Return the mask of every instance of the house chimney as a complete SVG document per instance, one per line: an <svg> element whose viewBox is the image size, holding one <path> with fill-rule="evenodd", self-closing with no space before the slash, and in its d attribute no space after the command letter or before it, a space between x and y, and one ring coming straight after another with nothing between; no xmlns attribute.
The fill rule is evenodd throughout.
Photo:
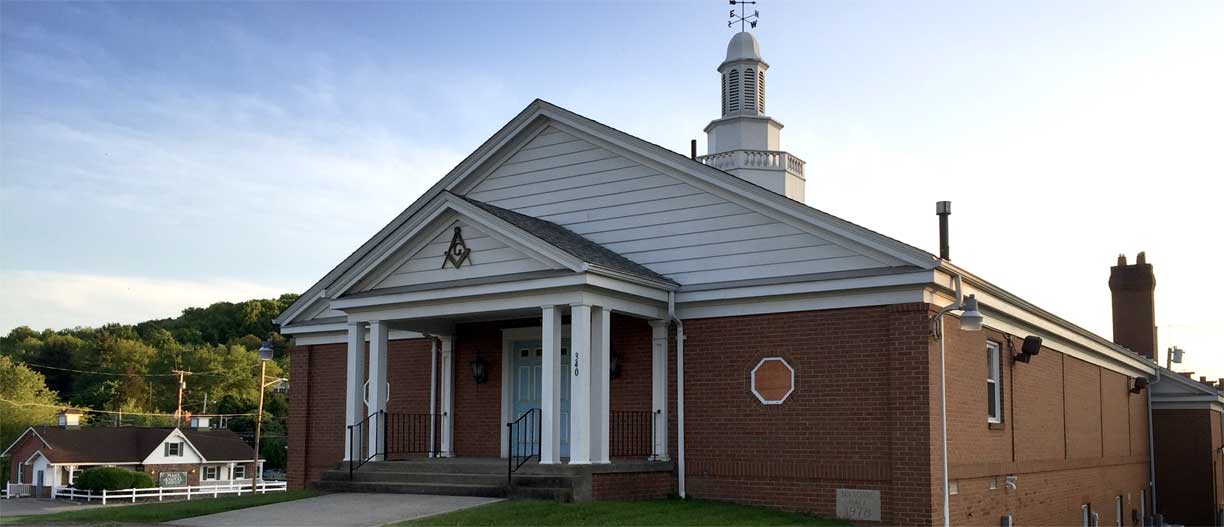
<svg viewBox="0 0 1224 527"><path fill-rule="evenodd" d="M1117 265L1112 267L1109 282L1112 298L1114 342L1152 360L1156 360L1157 340L1157 329L1155 325L1154 304L1154 289L1156 285L1152 265L1147 263L1144 251L1137 255L1136 264L1128 265L1125 255L1119 255Z"/></svg>
<svg viewBox="0 0 1224 527"><path fill-rule="evenodd" d="M57 420L58 426L67 429L76 429L80 428L80 419L81 413L78 409L68 408L57 414Z"/></svg>

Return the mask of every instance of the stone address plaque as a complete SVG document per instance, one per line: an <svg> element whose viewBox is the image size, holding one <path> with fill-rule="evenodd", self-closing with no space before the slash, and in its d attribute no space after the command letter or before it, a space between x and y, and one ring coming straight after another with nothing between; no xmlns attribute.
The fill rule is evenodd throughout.
<svg viewBox="0 0 1224 527"><path fill-rule="evenodd" d="M869 521L880 521L881 516L880 509L880 492L876 490L846 489L836 489L836 516L843 519Z"/></svg>
<svg viewBox="0 0 1224 527"><path fill-rule="evenodd" d="M764 404L782 404L794 390L794 370L785 360L779 357L770 357L762 359L752 371L751 376L751 384L754 395Z"/></svg>

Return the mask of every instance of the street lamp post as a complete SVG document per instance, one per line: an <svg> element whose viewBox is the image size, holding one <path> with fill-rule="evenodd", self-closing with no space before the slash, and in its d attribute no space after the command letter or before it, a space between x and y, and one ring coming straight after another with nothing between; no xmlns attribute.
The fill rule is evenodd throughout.
<svg viewBox="0 0 1224 527"><path fill-rule="evenodd" d="M264 401L264 393L266 386L266 363L273 358L273 350L271 338L264 342L258 351L261 370L259 386L259 401L256 424L255 425L255 438L253 448L252 494L255 494L257 490L257 483L259 476L259 453L261 429Z"/></svg>

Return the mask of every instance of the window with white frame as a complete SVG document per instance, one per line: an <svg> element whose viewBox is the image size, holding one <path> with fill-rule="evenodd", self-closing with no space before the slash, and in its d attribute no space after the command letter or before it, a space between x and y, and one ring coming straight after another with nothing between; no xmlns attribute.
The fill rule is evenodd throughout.
<svg viewBox="0 0 1224 527"><path fill-rule="evenodd" d="M232 479L246 479L245 469L245 465L235 465L233 469Z"/></svg>
<svg viewBox="0 0 1224 527"><path fill-rule="evenodd" d="M997 342L987 341L986 353L987 357L987 419L988 423L1001 423L1002 410L1001 404L1000 346Z"/></svg>
<svg viewBox="0 0 1224 527"><path fill-rule="evenodd" d="M165 457L178 456L183 456L183 442L166 442L165 445Z"/></svg>
<svg viewBox="0 0 1224 527"><path fill-rule="evenodd" d="M203 470L203 480L219 480L219 467L215 466L206 466Z"/></svg>

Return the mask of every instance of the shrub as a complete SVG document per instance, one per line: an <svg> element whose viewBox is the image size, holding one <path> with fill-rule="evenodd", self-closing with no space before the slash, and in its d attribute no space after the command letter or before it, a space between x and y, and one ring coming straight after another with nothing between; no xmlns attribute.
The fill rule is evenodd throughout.
<svg viewBox="0 0 1224 527"><path fill-rule="evenodd" d="M132 471L132 479L131 488L151 488L155 486L155 484L152 478L149 474L142 472L136 472Z"/></svg>
<svg viewBox="0 0 1224 527"><path fill-rule="evenodd" d="M152 478L147 474L116 467L99 467L86 470L75 481L76 488L98 492L105 490L112 491L134 488L148 488L154 486Z"/></svg>

